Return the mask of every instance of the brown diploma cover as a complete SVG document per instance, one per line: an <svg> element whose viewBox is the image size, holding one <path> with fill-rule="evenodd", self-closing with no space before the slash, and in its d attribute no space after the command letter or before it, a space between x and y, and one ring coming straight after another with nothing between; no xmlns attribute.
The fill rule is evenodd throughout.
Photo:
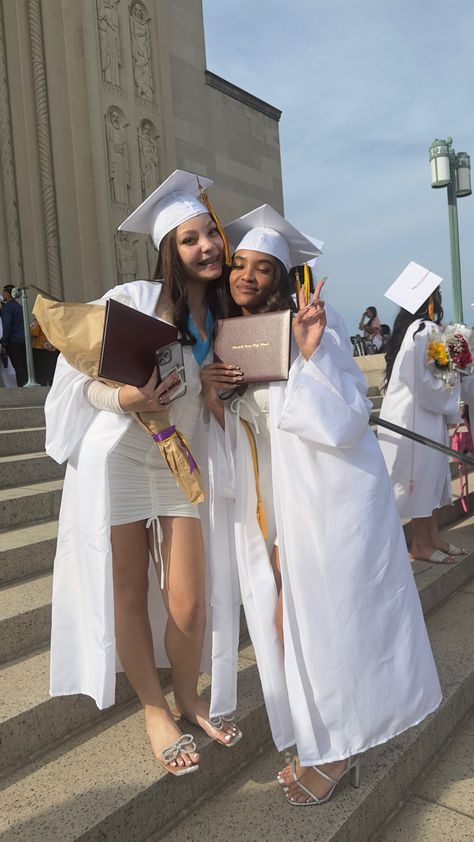
<svg viewBox="0 0 474 842"><path fill-rule="evenodd" d="M139 387L144 386L151 376L155 365L155 352L165 345L177 340L178 332L176 327L168 323L143 313L109 298L106 304L103 338L98 375L102 378Z"/></svg>
<svg viewBox="0 0 474 842"><path fill-rule="evenodd" d="M239 365L244 375L242 383L284 381L288 379L290 363L291 311L285 310L244 317L235 317L218 320L214 344L214 358L216 362Z"/></svg>

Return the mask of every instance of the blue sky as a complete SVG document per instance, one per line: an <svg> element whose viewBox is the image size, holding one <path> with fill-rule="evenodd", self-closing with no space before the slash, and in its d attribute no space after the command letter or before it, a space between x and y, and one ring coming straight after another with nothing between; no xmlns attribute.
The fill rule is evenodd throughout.
<svg viewBox="0 0 474 842"><path fill-rule="evenodd" d="M281 109L280 138L286 218L302 230L325 241L324 255L318 264L319 275L329 275L324 296L344 315L350 332L355 331L361 312L368 304L377 306L383 321L391 322L397 310L382 295L409 260L416 260L442 276L446 321L452 317L450 250L446 190L431 190L428 150L433 138L453 137L456 150L471 153L474 184L474 1L460 0L452 5L443 0L234 0L203 0L208 69ZM474 300L474 196L458 200L465 322L474 322L470 305Z"/></svg>

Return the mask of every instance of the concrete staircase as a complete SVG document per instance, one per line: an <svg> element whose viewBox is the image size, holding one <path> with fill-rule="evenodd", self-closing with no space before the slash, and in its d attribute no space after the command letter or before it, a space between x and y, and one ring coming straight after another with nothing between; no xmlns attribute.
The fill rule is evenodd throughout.
<svg viewBox="0 0 474 842"><path fill-rule="evenodd" d="M367 842L397 806L423 768L474 703L473 609L474 605L474 519L462 519L459 503L441 514L452 540L473 550L453 568L416 562L414 570L445 692L444 704L429 720L383 747L370 751L364 759L362 787L356 791L345 785L330 804L315 810L297 811L286 805L273 777L284 761L272 748L253 652L243 627L239 667L239 721L246 736L233 750L218 746L194 728L202 758L200 772L178 781L163 773L150 754L140 708L124 676L118 676L117 703L110 711L99 712L88 697L48 698L48 644L51 603L51 574L63 471L40 451L44 441L43 405L46 389L0 390L0 774L3 782L0 797L0 836L3 842L54 842L168 839L223 840L235 835L248 840L280 840L285 835L306 840ZM169 677L165 670L161 675L165 687L169 687ZM203 676L200 689L207 691L208 679Z"/></svg>

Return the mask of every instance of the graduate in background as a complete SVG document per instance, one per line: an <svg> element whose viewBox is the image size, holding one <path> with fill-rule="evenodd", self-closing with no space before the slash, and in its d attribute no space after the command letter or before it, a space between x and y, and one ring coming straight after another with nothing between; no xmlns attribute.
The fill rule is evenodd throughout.
<svg viewBox="0 0 474 842"><path fill-rule="evenodd" d="M386 350L386 388L379 417L444 444L449 445L448 423L456 423L459 419L460 385L458 376L448 383L442 376L442 369L429 360L428 347L438 335L441 339L443 314L439 276L412 262L397 279L385 295L402 306L394 323L392 334ZM453 563L467 551L444 541L438 530L438 509L452 502L449 457L441 452L383 428L379 427L378 438L389 473L400 517L412 519L410 552L412 557L436 563Z"/></svg>
<svg viewBox="0 0 474 842"><path fill-rule="evenodd" d="M274 742L280 751L296 744L299 758L279 773L278 779L290 804L297 806L317 805L329 800L338 782L349 772L353 785L358 785L359 755L421 721L440 704L441 692L421 608L387 471L377 441L368 425L370 409L366 384L346 342L328 325L318 283L311 303L300 294L300 309L293 319L292 362L288 382L249 385L244 393L222 402L219 393L227 382L220 377L221 362L202 367L203 397L210 411L211 511L215 531L211 556L214 608L227 618L227 633L220 629L219 646L234 669L226 685L212 684L211 713L230 713L236 705L239 597L223 512L231 517L242 600L255 652ZM295 309L289 288L288 269L310 260L312 243L267 204L225 227L235 250L230 276L231 307L245 317L274 310Z"/></svg>
<svg viewBox="0 0 474 842"><path fill-rule="evenodd" d="M178 326L183 340L187 394L169 403L181 385L174 373L159 384L156 369L144 388L127 385L115 388L78 372L60 356L51 390L46 401L47 453L60 463L68 460L59 523L58 545L54 568L51 661L51 696L82 693L92 696L101 710L115 703L115 670L123 669L144 707L147 732L157 761L169 772L180 776L198 770L199 758L192 735L181 731L163 695L156 666L171 666L176 710L224 746L232 745L242 736L234 724L221 718L209 720L209 704L196 692L199 670L211 671L205 639L207 601L204 545L199 508L188 501L167 466L153 438L133 418L133 413L169 411L169 423L177 426L198 454L199 417L201 409L199 369L210 353L214 318L219 314L218 298L224 266L224 244L216 222L205 207L196 174L176 170L119 228L150 234L158 251L157 281L142 280L115 286L96 303L112 299ZM201 178L203 188L212 184L212 180Z"/></svg>

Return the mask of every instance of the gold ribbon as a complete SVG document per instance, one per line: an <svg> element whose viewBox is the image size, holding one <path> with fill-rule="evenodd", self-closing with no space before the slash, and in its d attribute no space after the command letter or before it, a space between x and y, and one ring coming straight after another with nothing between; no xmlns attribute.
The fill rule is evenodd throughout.
<svg viewBox="0 0 474 842"><path fill-rule="evenodd" d="M245 420L241 418L239 419L243 425L247 435L252 458L255 480L255 484L257 500L257 507L256 514L257 520L264 538L268 536L267 522L260 490L258 455L258 453L254 435L250 424Z"/></svg>

